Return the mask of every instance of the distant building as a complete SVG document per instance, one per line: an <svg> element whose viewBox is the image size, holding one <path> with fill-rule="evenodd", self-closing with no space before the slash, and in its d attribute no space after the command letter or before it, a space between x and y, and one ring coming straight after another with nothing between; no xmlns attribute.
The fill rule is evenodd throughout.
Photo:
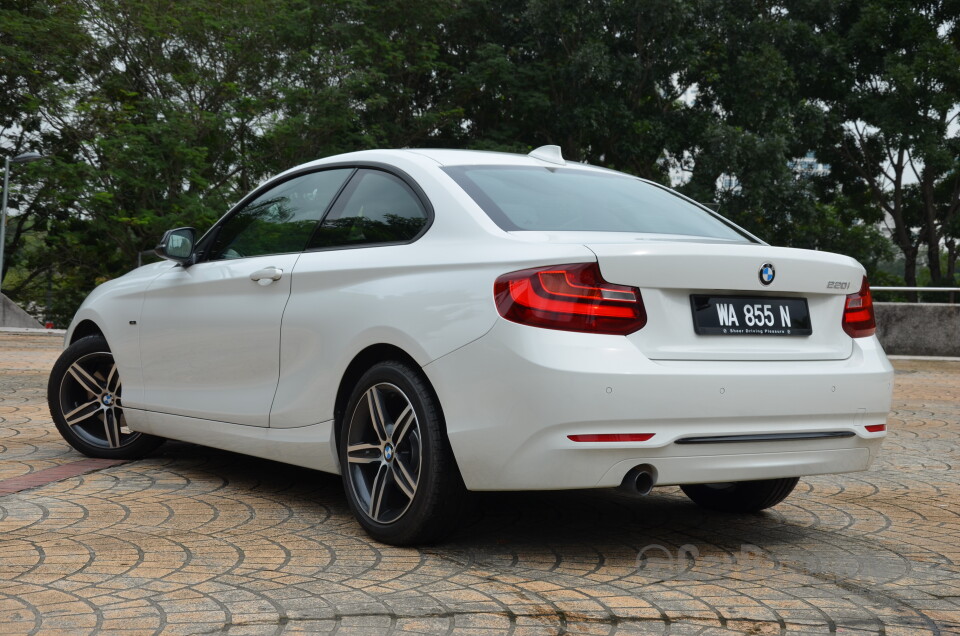
<svg viewBox="0 0 960 636"><path fill-rule="evenodd" d="M811 150L802 158L795 159L788 162L788 165L799 178L812 177L819 177L828 175L831 168L829 164L819 162Z"/></svg>
<svg viewBox="0 0 960 636"><path fill-rule="evenodd" d="M791 160L787 162L787 165L798 179L813 177L819 177L828 175L831 169L830 165L818 161L811 150L804 157ZM722 174L717 181L717 186L718 190L736 194L740 192L742 188L736 176L728 174Z"/></svg>
<svg viewBox="0 0 960 636"><path fill-rule="evenodd" d="M736 194L740 192L742 188L741 187L738 179L734 175L722 174L718 179L717 183L718 189L724 192L730 192Z"/></svg>

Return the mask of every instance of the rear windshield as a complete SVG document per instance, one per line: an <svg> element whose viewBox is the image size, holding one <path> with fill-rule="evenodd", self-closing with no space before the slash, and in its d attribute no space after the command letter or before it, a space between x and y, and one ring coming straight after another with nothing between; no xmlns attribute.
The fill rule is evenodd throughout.
<svg viewBox="0 0 960 636"><path fill-rule="evenodd" d="M574 169L515 166L456 166L443 168L473 199L501 229L508 231L563 231L644 233L685 235L739 241L751 240L720 218L666 189L623 174L595 172Z"/></svg>

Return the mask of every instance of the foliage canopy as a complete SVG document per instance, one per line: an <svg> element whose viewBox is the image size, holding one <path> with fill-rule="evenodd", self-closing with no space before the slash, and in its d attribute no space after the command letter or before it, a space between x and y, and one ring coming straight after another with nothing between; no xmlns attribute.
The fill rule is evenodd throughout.
<svg viewBox="0 0 960 636"><path fill-rule="evenodd" d="M232 0L0 0L0 145L9 156L33 149L52 158L13 170L4 293L64 325L90 287L133 268L166 228L189 225L204 229L264 178L298 163L334 153L373 147L433 146L522 151L547 143L562 145L566 156L675 185L772 243L844 252L861 260L874 276L895 247L905 262L905 281L914 285L925 262L933 283L955 285L960 227L960 0L794 0L779 2L744 0L412 0L402 3L361 0ZM810 175L801 169L809 152L830 168ZM892 242L878 228L886 222Z"/></svg>

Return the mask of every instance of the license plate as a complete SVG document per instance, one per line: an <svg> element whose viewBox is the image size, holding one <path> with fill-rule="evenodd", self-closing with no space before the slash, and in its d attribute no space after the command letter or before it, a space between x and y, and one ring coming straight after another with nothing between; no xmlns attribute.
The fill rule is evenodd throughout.
<svg viewBox="0 0 960 636"><path fill-rule="evenodd" d="M702 335L725 335L808 336L812 334L812 327L806 298L790 298L690 295L695 333Z"/></svg>

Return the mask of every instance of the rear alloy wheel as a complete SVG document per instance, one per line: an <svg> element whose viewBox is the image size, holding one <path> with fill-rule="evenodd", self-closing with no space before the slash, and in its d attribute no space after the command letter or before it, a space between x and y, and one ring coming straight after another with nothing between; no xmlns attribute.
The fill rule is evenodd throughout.
<svg viewBox="0 0 960 636"><path fill-rule="evenodd" d="M784 500L793 490L800 478L773 479L725 483L680 485L683 492L693 501L701 507L720 511L742 513L759 511L776 505Z"/></svg>
<svg viewBox="0 0 960 636"><path fill-rule="evenodd" d="M117 459L139 458L158 447L164 439L128 430L122 406L122 383L116 364L105 339L99 336L89 336L76 341L63 352L52 370L48 385L48 404L55 424L63 437L73 448L90 457Z"/></svg>
<svg viewBox="0 0 960 636"><path fill-rule="evenodd" d="M446 438L442 414L436 399L426 380L419 371L402 362L389 361L375 365L362 376L351 395L340 434L340 457L346 495L352 511L366 531L377 540L394 545L423 544L439 540L453 528L463 488L462 482Z"/></svg>

